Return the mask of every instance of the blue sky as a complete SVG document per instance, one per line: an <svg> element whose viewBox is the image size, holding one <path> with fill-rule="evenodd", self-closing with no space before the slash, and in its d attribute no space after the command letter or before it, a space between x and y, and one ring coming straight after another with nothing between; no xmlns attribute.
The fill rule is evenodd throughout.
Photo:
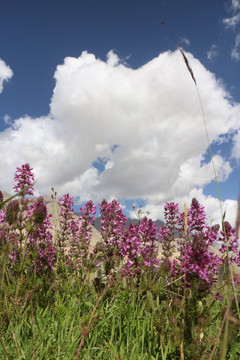
<svg viewBox="0 0 240 360"><path fill-rule="evenodd" d="M12 177L16 167L28 161L36 172L36 193L48 193L53 185L60 194L67 192L80 197L80 202L91 198L98 203L104 197L108 199L117 197L128 210L130 203L142 203L145 209L150 211L153 217L162 217L164 201L190 202L192 196L197 196L206 207L207 212L214 221L219 219L219 207L203 122L196 91L177 46L183 47L196 77L205 113L217 169L222 200L230 220L234 221L238 194L240 143L240 0L172 0L130 1L102 0L76 1L0 0L0 140L2 173L0 187L10 192Z"/></svg>

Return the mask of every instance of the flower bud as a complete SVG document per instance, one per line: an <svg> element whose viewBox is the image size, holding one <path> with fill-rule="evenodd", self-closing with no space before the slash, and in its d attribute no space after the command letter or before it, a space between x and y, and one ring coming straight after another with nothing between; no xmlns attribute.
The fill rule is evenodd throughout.
<svg viewBox="0 0 240 360"><path fill-rule="evenodd" d="M0 203L2 203L4 199L2 192L0 190Z"/></svg>
<svg viewBox="0 0 240 360"><path fill-rule="evenodd" d="M18 200L13 200L9 202L6 208L6 220L9 224L10 225L14 224L17 220L17 218L19 211L19 204Z"/></svg>
<svg viewBox="0 0 240 360"><path fill-rule="evenodd" d="M37 200L34 205L35 207L33 211L33 214L35 221L36 224L42 224L45 219L47 215L47 210L46 206L43 202L43 198L41 195Z"/></svg>

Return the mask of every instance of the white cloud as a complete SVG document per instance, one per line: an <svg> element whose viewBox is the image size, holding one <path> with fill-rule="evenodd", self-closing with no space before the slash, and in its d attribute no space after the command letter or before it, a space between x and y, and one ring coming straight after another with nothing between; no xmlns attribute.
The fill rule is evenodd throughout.
<svg viewBox="0 0 240 360"><path fill-rule="evenodd" d="M235 39L235 43L231 53L232 60L233 59L237 61L239 61L240 59L240 33L238 34L237 35Z"/></svg>
<svg viewBox="0 0 240 360"><path fill-rule="evenodd" d="M0 93L2 93L3 89L3 85L4 81L8 81L13 75L13 73L10 67L6 65L6 64L1 58L0 61Z"/></svg>
<svg viewBox="0 0 240 360"><path fill-rule="evenodd" d="M199 188L193 188L188 195L181 197L177 197L173 199L169 199L169 202L173 201L179 204L179 208L180 212L184 212L184 203L186 203L188 209L190 208L191 202L194 197L198 200L200 204L204 205L205 211L207 216L206 220L209 225L222 224L222 215L226 212L225 220L230 222L235 227L237 212L238 204L236 200L231 200L229 199L221 202L221 207L219 200L209 195L209 196L204 195L203 190ZM161 220L164 220L164 203L158 204L153 204L151 203L143 207L143 211L149 211L152 219L155 220L159 218L159 214L161 214ZM222 212L220 211L222 206Z"/></svg>
<svg viewBox="0 0 240 360"><path fill-rule="evenodd" d="M225 24L226 28L235 28L236 26L240 21L240 13L237 14L232 16L232 17L224 19L223 22Z"/></svg>
<svg viewBox="0 0 240 360"><path fill-rule="evenodd" d="M183 46L184 45L189 46L191 42L190 41L188 38L182 38L180 42Z"/></svg>
<svg viewBox="0 0 240 360"><path fill-rule="evenodd" d="M182 164L180 168L179 176L177 180L173 186L174 186L175 193L176 197L183 195L195 186L199 186L201 187L205 185L210 182L213 177L213 165L211 161L209 163L205 163L201 166L201 157L192 157ZM214 165L216 170L217 176L219 182L226 181L232 171L232 169L229 162L224 160L221 156L217 155L213 157Z"/></svg>
<svg viewBox="0 0 240 360"><path fill-rule="evenodd" d="M233 140L232 157L238 159L236 160L240 160L240 130L238 130L238 132L234 135Z"/></svg>
<svg viewBox="0 0 240 360"><path fill-rule="evenodd" d="M0 134L0 165L6 175L0 179L0 188L10 192L15 167L27 162L34 168L37 180L36 187L37 192L48 193L53 185L59 195L68 192L84 201L91 198L98 203L103 198L133 199L142 198L150 206L157 209L167 200L188 198L195 187L204 188L214 177L211 164L204 160L208 146L199 102L194 85L179 51L163 53L137 70L133 70L121 63L115 54L110 53L106 62L96 58L93 54L84 53L78 58L67 57L63 64L58 66L55 73L56 84L50 104L51 112L48 116L34 119L27 117L13 121L11 127ZM226 134L230 137L239 130L240 118L240 104L233 104L222 84L191 54L186 53L195 75L201 95L211 141L216 141ZM220 181L225 181L232 170L230 163L219 154L214 158L216 168ZM103 170L99 173L93 165L99 158L105 160Z"/></svg>
<svg viewBox="0 0 240 360"><path fill-rule="evenodd" d="M118 56L112 51L114 50L111 50L107 55L107 63L111 66L117 66L119 64L120 60Z"/></svg>
<svg viewBox="0 0 240 360"><path fill-rule="evenodd" d="M228 18L223 19L224 24L227 29L231 29L236 33L235 40L233 48L231 52L231 58L236 61L240 61L240 29L238 26L240 23L240 0L232 0L230 5L228 9L228 11L232 13L232 16Z"/></svg>
<svg viewBox="0 0 240 360"><path fill-rule="evenodd" d="M207 53L207 58L211 61L217 57L218 53L218 46L216 44L212 44L209 51Z"/></svg>
<svg viewBox="0 0 240 360"><path fill-rule="evenodd" d="M232 5L232 9L235 11L238 11L236 10L240 9L240 0L232 0L232 4L230 5Z"/></svg>

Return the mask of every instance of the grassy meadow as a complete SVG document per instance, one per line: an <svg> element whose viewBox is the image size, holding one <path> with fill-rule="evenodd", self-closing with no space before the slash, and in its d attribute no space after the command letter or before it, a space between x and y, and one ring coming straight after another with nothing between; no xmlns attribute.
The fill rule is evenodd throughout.
<svg viewBox="0 0 240 360"><path fill-rule="evenodd" d="M240 359L240 329L239 312L240 298L239 275L240 257L235 228L225 221L222 225L207 226L204 209L195 198L190 207L180 214L177 203L166 203L165 208L165 225L159 229L142 211L138 211L139 223L125 227L126 218L117 200L108 203L105 199L99 204L102 221L101 241L91 248L91 231L97 206L90 201L80 208L81 215L77 219L73 211L73 199L68 193L56 201L56 192L52 189L53 214L49 214L42 198L32 199L34 175L28 163L16 169L14 190L17 194L6 201L0 192L0 315L0 359L107 359L130 359ZM218 255L212 251L216 242L220 244ZM157 249L161 241L161 255Z"/></svg>

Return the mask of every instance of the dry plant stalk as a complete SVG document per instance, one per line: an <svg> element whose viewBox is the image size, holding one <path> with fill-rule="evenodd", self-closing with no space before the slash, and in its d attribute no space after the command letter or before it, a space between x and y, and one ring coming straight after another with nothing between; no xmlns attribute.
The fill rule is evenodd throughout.
<svg viewBox="0 0 240 360"><path fill-rule="evenodd" d="M225 322L227 318L228 312L229 314L229 310L228 308L225 312L224 317L222 321L222 323L217 337L214 347L208 360L212 360L215 352L216 350L216 348L220 338L220 336L222 332Z"/></svg>
<svg viewBox="0 0 240 360"><path fill-rule="evenodd" d="M16 337L15 333L14 332L12 333L13 337L16 347L19 359L20 359L21 355L19 349L19 348Z"/></svg>
<svg viewBox="0 0 240 360"><path fill-rule="evenodd" d="M193 71L189 64L188 60L183 51L181 47L179 49L184 59L184 61L187 67L189 72L190 72L192 78L195 84L196 85L197 85L196 80L194 76Z"/></svg>

